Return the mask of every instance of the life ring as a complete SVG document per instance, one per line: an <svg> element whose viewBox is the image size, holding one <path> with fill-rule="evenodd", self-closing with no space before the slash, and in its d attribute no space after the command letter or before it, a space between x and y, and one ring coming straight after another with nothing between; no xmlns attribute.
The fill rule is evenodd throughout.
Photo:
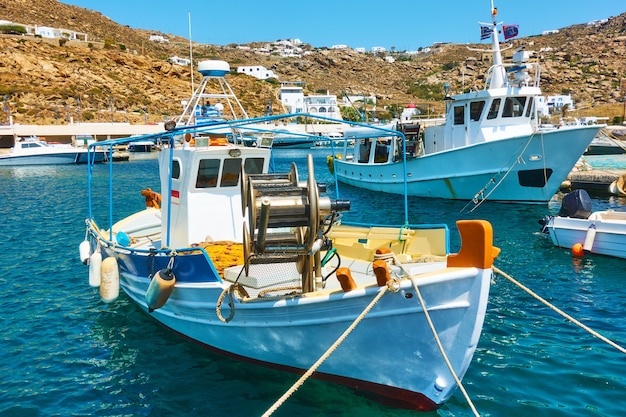
<svg viewBox="0 0 626 417"><path fill-rule="evenodd" d="M149 188L145 188L147 189L141 190L141 195L145 197L146 201L146 207L151 207L159 209L162 201L161 195L158 193L153 191Z"/></svg>

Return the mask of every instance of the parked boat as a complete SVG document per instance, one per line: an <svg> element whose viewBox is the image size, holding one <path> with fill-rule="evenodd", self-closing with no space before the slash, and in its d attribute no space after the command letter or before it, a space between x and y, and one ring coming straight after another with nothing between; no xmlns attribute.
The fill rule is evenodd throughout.
<svg viewBox="0 0 626 417"><path fill-rule="evenodd" d="M443 224L421 225L351 225L341 220L341 212L349 210L349 201L319 195L326 189L315 181L312 156L308 159L306 180L301 180L296 164L286 173L269 173L272 148L263 145L249 146L213 138L211 132L229 128L244 130L249 119L210 126L177 127L169 123L164 134L144 137L159 143L160 193L146 188L140 192L146 199L146 208L106 226L96 223L94 207L109 207L108 220L116 212L113 198L100 203L90 186L100 186L104 172L89 173L89 210L86 239L80 246L81 261L89 264L89 284L98 286L102 300L111 303L118 295L120 287L138 306L169 329L208 348L237 359L297 373L313 369L313 376L349 386L394 406L433 411L451 396L470 364L480 336L488 300L493 261L500 250L492 245L492 230L488 221L463 220L456 223L463 242L458 253L450 253L449 228ZM121 140L109 140L103 144L118 144ZM116 190L113 177L109 189Z"/></svg>
<svg viewBox="0 0 626 417"><path fill-rule="evenodd" d="M18 138L8 153L0 154L0 166L41 165L76 164L83 163L87 163L89 159L94 162L102 162L108 159L108 152L101 148L93 147L88 151L88 147L80 147L69 144L50 144L38 137Z"/></svg>
<svg viewBox="0 0 626 417"><path fill-rule="evenodd" d="M554 245L558 247L571 248L574 254L590 253L604 255L626 259L626 212L610 210L592 212L592 203L587 191L580 189L568 194L563 198L561 208L557 216L548 216L540 221L543 232L549 235Z"/></svg>
<svg viewBox="0 0 626 417"><path fill-rule="evenodd" d="M477 205L486 200L510 202L541 203L549 201L597 133L604 125L582 126L568 126L540 129L536 103L541 96L539 63L529 61L532 53L520 47L513 55L513 63L503 63L498 36L497 12L493 8L492 23L482 25L482 32L492 40L493 65L486 74L487 83L483 90L454 95L446 94L446 119L443 125L426 127L422 133L420 124L401 124L399 128L405 132L405 140L397 139L392 141L385 138L388 132L380 131L376 138L360 140L355 146L335 155L334 167L338 181L371 190L400 194L406 192L414 196L467 200Z"/></svg>

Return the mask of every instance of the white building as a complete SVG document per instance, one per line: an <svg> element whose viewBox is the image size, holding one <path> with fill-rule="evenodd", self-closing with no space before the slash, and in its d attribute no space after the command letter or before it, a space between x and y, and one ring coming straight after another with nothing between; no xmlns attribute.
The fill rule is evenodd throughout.
<svg viewBox="0 0 626 417"><path fill-rule="evenodd" d="M150 35L149 40L154 42L163 43L168 43L169 41L170 40L166 38L161 35Z"/></svg>
<svg viewBox="0 0 626 417"><path fill-rule="evenodd" d="M386 49L384 47L380 46L373 46L371 50L372 53L382 53L386 52Z"/></svg>
<svg viewBox="0 0 626 417"><path fill-rule="evenodd" d="M409 103L403 110L402 114L401 115L401 121L404 122L408 122L410 121L419 115L420 115L420 111L417 108L415 104L411 103Z"/></svg>
<svg viewBox="0 0 626 417"><path fill-rule="evenodd" d="M264 66L241 66L237 68L237 72L255 77L264 80L269 78L273 78L278 79L275 73L271 70L266 69Z"/></svg>
<svg viewBox="0 0 626 417"><path fill-rule="evenodd" d="M295 82L287 82L281 83L280 94L280 100L286 113L297 113L304 112L304 102L303 83Z"/></svg>
<svg viewBox="0 0 626 417"><path fill-rule="evenodd" d="M182 58L177 56L173 56L167 59L174 64L183 66L187 66L191 64L191 63L190 59L186 58Z"/></svg>
<svg viewBox="0 0 626 417"><path fill-rule="evenodd" d="M319 115L325 117L336 119L342 119L339 107L337 101L337 96L335 95L325 94L327 95L316 95L304 96L304 102L305 112L307 113Z"/></svg>
<svg viewBox="0 0 626 417"><path fill-rule="evenodd" d="M550 112L552 112L556 110L560 110L562 108L567 104L570 111L575 109L573 100L571 95L557 95L555 96L548 96L546 101Z"/></svg>
<svg viewBox="0 0 626 417"><path fill-rule="evenodd" d="M341 119L341 115L336 96L328 94L324 95L313 95L305 96L303 92L303 82L285 82L281 84L280 93L280 100L286 113L309 113L335 119Z"/></svg>

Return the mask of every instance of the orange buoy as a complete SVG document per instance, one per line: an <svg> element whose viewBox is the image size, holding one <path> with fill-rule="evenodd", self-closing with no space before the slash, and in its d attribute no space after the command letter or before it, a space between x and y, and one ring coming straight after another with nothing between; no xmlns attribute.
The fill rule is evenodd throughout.
<svg viewBox="0 0 626 417"><path fill-rule="evenodd" d="M584 249L583 244L579 243L575 243L572 247L572 255L575 256L579 257L584 256Z"/></svg>

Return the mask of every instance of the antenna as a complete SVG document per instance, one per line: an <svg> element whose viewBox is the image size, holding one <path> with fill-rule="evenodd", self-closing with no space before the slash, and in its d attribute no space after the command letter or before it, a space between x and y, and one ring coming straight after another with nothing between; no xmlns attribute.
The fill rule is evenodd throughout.
<svg viewBox="0 0 626 417"><path fill-rule="evenodd" d="M192 13L188 12L188 16L189 36L189 41L190 57L190 61L191 83L191 89L192 95L195 90L194 85L194 74L193 57L192 42L191 21L191 14Z"/></svg>

